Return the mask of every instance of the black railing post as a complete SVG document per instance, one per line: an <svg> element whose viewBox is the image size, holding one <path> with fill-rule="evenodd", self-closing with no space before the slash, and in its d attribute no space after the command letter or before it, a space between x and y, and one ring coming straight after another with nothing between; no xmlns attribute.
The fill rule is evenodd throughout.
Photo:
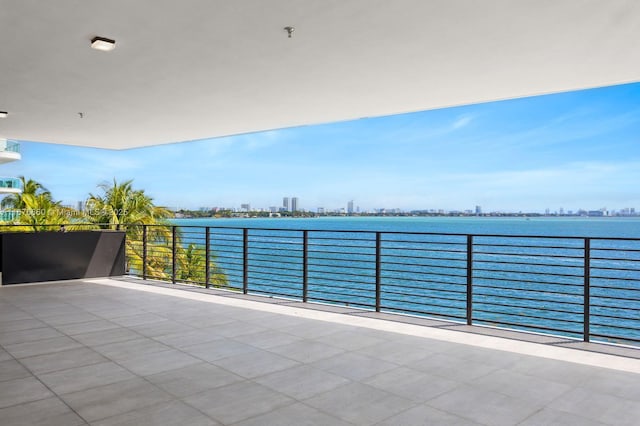
<svg viewBox="0 0 640 426"><path fill-rule="evenodd" d="M583 318L584 325L583 335L583 339L586 343L590 341L590 238L584 238L584 288L583 292L584 298L583 304L584 309Z"/></svg>
<svg viewBox="0 0 640 426"><path fill-rule="evenodd" d="M210 250L210 228L206 226L205 231L205 288L210 288Z"/></svg>
<svg viewBox="0 0 640 426"><path fill-rule="evenodd" d="M381 308L381 232L376 232L375 260L375 308L376 312L380 312Z"/></svg>
<svg viewBox="0 0 640 426"><path fill-rule="evenodd" d="M466 319L468 325L472 325L473 321L473 235L467 235L467 265L466 269L467 273L466 288Z"/></svg>
<svg viewBox="0 0 640 426"><path fill-rule="evenodd" d="M243 231L243 293L246 294L248 293L248 254L248 228L244 228Z"/></svg>
<svg viewBox="0 0 640 426"><path fill-rule="evenodd" d="M141 225L143 226L142 247L142 278L146 280L147 278L147 225Z"/></svg>
<svg viewBox="0 0 640 426"><path fill-rule="evenodd" d="M303 260L303 272L302 293L302 301L306 303L308 299L308 231L304 229L303 234L303 254L302 252Z"/></svg>
<svg viewBox="0 0 640 426"><path fill-rule="evenodd" d="M172 283L176 284L176 253L177 249L176 234L177 234L176 230L176 226L172 226Z"/></svg>

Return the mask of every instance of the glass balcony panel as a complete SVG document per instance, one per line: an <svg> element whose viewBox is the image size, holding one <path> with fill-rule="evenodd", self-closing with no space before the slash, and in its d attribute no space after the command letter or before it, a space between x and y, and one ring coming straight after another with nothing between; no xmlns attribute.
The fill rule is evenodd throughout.
<svg viewBox="0 0 640 426"><path fill-rule="evenodd" d="M11 152L20 153L20 146L19 142L12 140L6 140L0 139L0 152Z"/></svg>
<svg viewBox="0 0 640 426"><path fill-rule="evenodd" d="M0 188L15 189L22 189L22 184L20 179L16 178L0 178Z"/></svg>

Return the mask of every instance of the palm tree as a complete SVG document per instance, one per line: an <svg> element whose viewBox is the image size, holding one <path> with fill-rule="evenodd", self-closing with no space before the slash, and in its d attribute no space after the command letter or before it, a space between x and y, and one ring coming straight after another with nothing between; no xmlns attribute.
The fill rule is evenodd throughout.
<svg viewBox="0 0 640 426"><path fill-rule="evenodd" d="M120 184L114 179L112 184L104 183L97 186L105 193L101 196L90 194L86 204L86 209L92 221L96 223L114 225L118 227L122 225L151 225L162 223L172 215L167 208L155 206L153 199L145 194L143 190L133 190L131 179Z"/></svg>
<svg viewBox="0 0 640 426"><path fill-rule="evenodd" d="M56 213L61 206L58 202L54 202L48 194L41 194L37 195L27 194L23 194L22 200L24 203L24 208L21 212L19 221L32 227L34 231L44 230L44 225L55 223L60 223L60 217Z"/></svg>
<svg viewBox="0 0 640 426"><path fill-rule="evenodd" d="M166 220L172 213L166 208L155 206L153 199L145 194L143 190L133 190L132 179L119 184L114 177L113 184L103 183L97 186L102 190L103 194L99 195L90 194L86 202L86 212L90 221L104 227L115 229L120 229L121 225L125 227L127 235L126 244L128 267L137 271L142 271L143 255L143 225L150 225L147 229L147 246L154 248L148 252L152 255L147 256L147 271L151 276L162 279L166 279L170 263L171 250L169 249L172 236L171 229Z"/></svg>
<svg viewBox="0 0 640 426"><path fill-rule="evenodd" d="M145 194L143 190L134 189L131 179L120 184L114 179L113 184L105 183L98 186L104 194L100 195L90 194L86 204L86 212L91 222L113 229L126 228L126 247L128 268L140 273L145 265L147 273L150 277L167 280L172 273L173 240L174 236L173 227L166 221L172 214L168 209L154 205L152 198ZM204 251L190 246L185 248L181 242L182 236L176 231L175 236L176 277L183 281L204 282ZM226 277L211 260L211 270L215 272L213 283L217 285L226 285ZM144 250L144 230L146 226L146 262L143 266Z"/></svg>
<svg viewBox="0 0 640 426"><path fill-rule="evenodd" d="M187 247L179 250L177 279L184 281L202 284L206 282L206 251L204 246L189 243ZM211 253L209 262L210 272L209 283L217 287L228 285L228 280L222 269L218 267L215 261L216 256Z"/></svg>
<svg viewBox="0 0 640 426"><path fill-rule="evenodd" d="M32 196L39 196L41 195L51 200L51 193L40 183L31 179L27 180L24 176L20 176L19 178L22 184L22 192L20 193L8 195L3 198L0 205L3 209L7 209L22 210L26 208L25 197Z"/></svg>
<svg viewBox="0 0 640 426"><path fill-rule="evenodd" d="M56 230L59 229L59 225L69 223L72 218L79 216L78 212L70 208L62 206L60 202L54 201L50 192L39 182L21 176L19 179L21 180L23 189L21 193L9 195L2 199L0 206L4 209L11 209L19 213L13 224L24 224L28 226L23 229L20 227L13 227L12 230L17 231L25 230L34 231Z"/></svg>

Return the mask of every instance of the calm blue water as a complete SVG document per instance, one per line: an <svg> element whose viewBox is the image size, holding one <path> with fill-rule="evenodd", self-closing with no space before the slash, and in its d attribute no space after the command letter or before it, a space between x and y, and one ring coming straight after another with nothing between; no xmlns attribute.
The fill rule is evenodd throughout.
<svg viewBox="0 0 640 426"><path fill-rule="evenodd" d="M261 228L274 228L298 230L305 229L382 231L487 234L532 235L640 238L640 218L597 218L575 217L559 218L551 217L529 218L465 217L322 217L308 219L304 218L240 219L174 219L174 223L180 225Z"/></svg>
<svg viewBox="0 0 640 426"><path fill-rule="evenodd" d="M241 228L249 228L248 271L249 291L298 299L302 297L303 267L302 230L308 230L308 300L373 309L376 302L376 232L383 232L381 239L380 299L383 310L461 321L465 321L467 289L467 237L463 234L473 234L473 323L557 334L580 338L583 332L584 304L585 240L561 237L640 238L640 218L488 218L332 217L307 219L180 219L172 222L183 227L183 243L204 244L204 227L211 226L211 248L217 257L216 262L228 277L231 287L241 288L243 284L243 237ZM590 332L594 340L624 341L628 338L640 343L640 241L595 240L590 243ZM393 234L394 233L431 233L435 235ZM536 236L550 236L562 238L536 238ZM339 231L369 231L364 233Z"/></svg>

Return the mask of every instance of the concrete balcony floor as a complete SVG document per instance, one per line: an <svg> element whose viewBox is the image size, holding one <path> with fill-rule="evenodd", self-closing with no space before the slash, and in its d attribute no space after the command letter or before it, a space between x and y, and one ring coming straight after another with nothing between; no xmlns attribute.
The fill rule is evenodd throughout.
<svg viewBox="0 0 640 426"><path fill-rule="evenodd" d="M602 346L531 335L525 341L515 336L486 336L486 330L426 321L429 326L387 320L389 315L326 307L244 296L215 290L185 289L128 279L101 279L0 288L0 423L4 425L234 425L526 425L636 425L640 416L640 362L637 350L606 347L610 353L598 353Z"/></svg>

